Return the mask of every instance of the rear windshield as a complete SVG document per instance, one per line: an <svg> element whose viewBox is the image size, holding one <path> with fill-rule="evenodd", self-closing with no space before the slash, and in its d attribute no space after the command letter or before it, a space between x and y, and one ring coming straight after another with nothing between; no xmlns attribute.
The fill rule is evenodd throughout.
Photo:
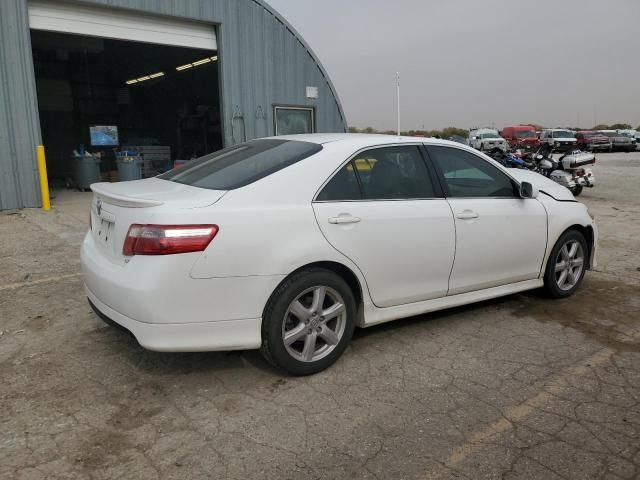
<svg viewBox="0 0 640 480"><path fill-rule="evenodd" d="M313 155L322 150L322 145L307 142L271 139L264 139L247 142L213 153L192 161L183 167L172 170L157 177L163 179L196 187L216 190L230 190L239 188L250 184Z"/></svg>

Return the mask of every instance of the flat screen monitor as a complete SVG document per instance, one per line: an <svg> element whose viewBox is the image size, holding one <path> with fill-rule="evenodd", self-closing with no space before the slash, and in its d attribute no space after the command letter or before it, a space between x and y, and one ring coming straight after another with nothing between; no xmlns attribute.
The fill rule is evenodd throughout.
<svg viewBox="0 0 640 480"><path fill-rule="evenodd" d="M92 146L119 146L118 130L118 126L90 126L90 137Z"/></svg>

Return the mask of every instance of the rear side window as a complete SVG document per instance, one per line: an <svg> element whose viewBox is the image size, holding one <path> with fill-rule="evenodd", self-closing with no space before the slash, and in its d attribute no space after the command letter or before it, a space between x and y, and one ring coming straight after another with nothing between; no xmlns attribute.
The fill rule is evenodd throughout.
<svg viewBox="0 0 640 480"><path fill-rule="evenodd" d="M201 188L216 190L230 190L243 187L296 163L317 153L322 150L322 145L307 142L271 139L252 141L225 149L205 156L191 162L186 166L171 171L159 176L158 178Z"/></svg>

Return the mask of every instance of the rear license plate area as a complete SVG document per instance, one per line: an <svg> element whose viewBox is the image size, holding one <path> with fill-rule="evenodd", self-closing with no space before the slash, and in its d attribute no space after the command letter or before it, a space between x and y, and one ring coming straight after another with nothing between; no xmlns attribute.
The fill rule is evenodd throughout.
<svg viewBox="0 0 640 480"><path fill-rule="evenodd" d="M114 226L116 225L112 222L103 218L98 218L96 224L93 228L98 243L104 246L110 246L113 242Z"/></svg>

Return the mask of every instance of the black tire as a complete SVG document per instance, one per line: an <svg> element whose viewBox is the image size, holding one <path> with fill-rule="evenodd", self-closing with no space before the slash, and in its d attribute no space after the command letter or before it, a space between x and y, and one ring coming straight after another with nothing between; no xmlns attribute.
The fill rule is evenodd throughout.
<svg viewBox="0 0 640 480"><path fill-rule="evenodd" d="M576 230L572 229L567 231L559 238L552 251L547 262L544 278L544 289L548 296L552 298L564 298L573 294L579 287L584 277L588 261L588 249L586 240L583 234ZM570 242L578 242L583 252L583 264L575 283L572 287L564 289L558 285L558 280L556 271L556 267L561 259L561 249Z"/></svg>
<svg viewBox="0 0 640 480"><path fill-rule="evenodd" d="M271 296L264 311L262 322L262 339L261 354L274 366L296 376L310 375L321 371L332 365L342 354L349 344L355 328L355 321L357 312L354 294L348 284L337 274L329 270L313 267L296 272L282 282ZM344 330L338 342L327 355L314 361L303 361L296 358L289 353L283 339L283 326L290 316L288 312L290 305L304 292L319 286L328 287L342 297L346 315L342 317L344 322Z"/></svg>
<svg viewBox="0 0 640 480"><path fill-rule="evenodd" d="M575 197L579 196L582 192L583 190L583 186L579 185L570 189L572 193L574 196Z"/></svg>

